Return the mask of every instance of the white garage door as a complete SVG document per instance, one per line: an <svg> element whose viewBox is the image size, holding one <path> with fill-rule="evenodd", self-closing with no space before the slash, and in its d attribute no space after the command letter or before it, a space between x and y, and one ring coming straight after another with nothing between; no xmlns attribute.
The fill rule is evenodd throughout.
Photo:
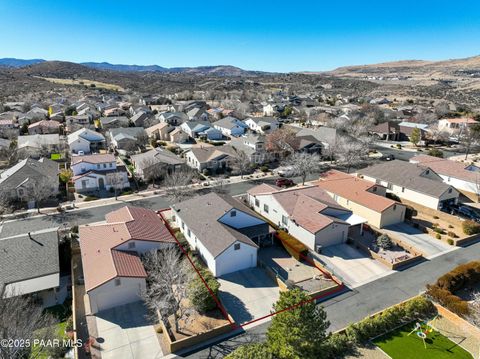
<svg viewBox="0 0 480 359"><path fill-rule="evenodd" d="M118 306L133 302L138 301L142 299L140 293L139 288L136 284L132 286L115 288L110 291L111 292L99 293L94 298L97 308L97 312L108 309Z"/></svg>

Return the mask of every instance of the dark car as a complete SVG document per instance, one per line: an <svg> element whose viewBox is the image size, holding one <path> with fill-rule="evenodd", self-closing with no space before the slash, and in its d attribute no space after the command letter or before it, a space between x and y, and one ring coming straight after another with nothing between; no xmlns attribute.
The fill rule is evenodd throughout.
<svg viewBox="0 0 480 359"><path fill-rule="evenodd" d="M450 206L450 213L453 214L457 215L463 218L470 219L479 222L480 220L480 213L474 209L467 206L461 206L463 205L459 206Z"/></svg>
<svg viewBox="0 0 480 359"><path fill-rule="evenodd" d="M392 154L387 154L389 155L385 155L381 157L382 160L389 161L395 160L395 156Z"/></svg>
<svg viewBox="0 0 480 359"><path fill-rule="evenodd" d="M279 178L281 179L277 179L275 183L277 187L290 187L295 185L295 184L291 179L283 178Z"/></svg>

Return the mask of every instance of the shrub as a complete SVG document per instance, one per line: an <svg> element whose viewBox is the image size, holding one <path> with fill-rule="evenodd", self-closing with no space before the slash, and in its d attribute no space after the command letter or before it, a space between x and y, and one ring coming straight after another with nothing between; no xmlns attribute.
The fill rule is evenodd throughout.
<svg viewBox="0 0 480 359"><path fill-rule="evenodd" d="M401 144L397 144L396 146L399 150L400 148L401 150L402 146Z"/></svg>
<svg viewBox="0 0 480 359"><path fill-rule="evenodd" d="M191 303L195 308L198 312L203 313L207 312L216 308L217 304L212 295L205 285L201 278L197 274L188 286L188 297ZM212 291L213 295L218 296L218 292L220 287L220 283L217 280L211 273L208 269L202 268L200 272L211 291Z"/></svg>
<svg viewBox="0 0 480 359"><path fill-rule="evenodd" d="M163 141L158 141L158 144L161 146L167 146L167 142Z"/></svg>
<svg viewBox="0 0 480 359"><path fill-rule="evenodd" d="M393 243L389 236L386 234L382 234L376 239L376 243L378 246L379 247L383 249L388 249L392 247L393 245Z"/></svg>
<svg viewBox="0 0 480 359"><path fill-rule="evenodd" d="M265 343L255 343L243 345L239 347L231 353L224 358L226 359L273 359L273 356L267 344Z"/></svg>
<svg viewBox="0 0 480 359"><path fill-rule="evenodd" d="M454 228L454 226L450 224L449 223L448 228L450 228L450 229Z"/></svg>
<svg viewBox="0 0 480 359"><path fill-rule="evenodd" d="M209 170L205 168L204 170L203 168L202 174L206 176L210 176L210 171Z"/></svg>
<svg viewBox="0 0 480 359"><path fill-rule="evenodd" d="M454 245L454 243L453 239L449 238L447 241L448 244L450 245Z"/></svg>
<svg viewBox="0 0 480 359"><path fill-rule="evenodd" d="M89 195L85 197L84 200L86 202L97 200L98 200L98 197L91 195Z"/></svg>
<svg viewBox="0 0 480 359"><path fill-rule="evenodd" d="M348 355L353 354L355 350L355 346L353 342L344 334L340 333L332 333L328 338L326 342L326 346L330 358L342 358Z"/></svg>
<svg viewBox="0 0 480 359"><path fill-rule="evenodd" d="M444 156L442 151L436 148L435 148L428 150L428 155L436 157L443 158Z"/></svg>
<svg viewBox="0 0 480 359"><path fill-rule="evenodd" d="M466 220L462 223L462 227L464 234L471 235L475 234L480 233L480 224L479 224L474 221L470 220Z"/></svg>
<svg viewBox="0 0 480 359"><path fill-rule="evenodd" d="M441 236L438 232L435 236L435 238L440 240L441 238Z"/></svg>
<svg viewBox="0 0 480 359"><path fill-rule="evenodd" d="M435 227L434 229L433 227L433 231L437 233L438 234L444 234L444 233L443 229L439 227Z"/></svg>
<svg viewBox="0 0 480 359"><path fill-rule="evenodd" d="M439 217L435 215L434 214L433 219L439 219Z"/></svg>
<svg viewBox="0 0 480 359"><path fill-rule="evenodd" d="M264 165L260 167L261 172L264 172L265 173L269 171L269 167L266 165Z"/></svg>
<svg viewBox="0 0 480 359"><path fill-rule="evenodd" d="M452 231L448 231L447 234L449 237L453 238L457 238L457 235Z"/></svg>
<svg viewBox="0 0 480 359"><path fill-rule="evenodd" d="M445 307L456 314L464 317L470 314L468 303L457 296L456 296L446 289L444 289L436 285L431 286L427 286L427 290L426 294Z"/></svg>

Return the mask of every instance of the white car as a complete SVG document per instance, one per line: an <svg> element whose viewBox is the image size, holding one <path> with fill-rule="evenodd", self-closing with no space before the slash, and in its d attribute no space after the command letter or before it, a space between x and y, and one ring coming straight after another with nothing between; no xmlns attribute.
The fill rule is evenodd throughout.
<svg viewBox="0 0 480 359"><path fill-rule="evenodd" d="M275 173L282 177L291 177L295 175L295 173L293 167L289 166L283 166L285 167L280 167L274 170L274 174Z"/></svg>

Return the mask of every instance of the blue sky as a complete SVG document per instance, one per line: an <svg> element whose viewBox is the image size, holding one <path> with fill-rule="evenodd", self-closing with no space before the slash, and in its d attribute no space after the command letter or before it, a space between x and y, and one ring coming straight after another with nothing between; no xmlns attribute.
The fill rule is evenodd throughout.
<svg viewBox="0 0 480 359"><path fill-rule="evenodd" d="M168 67L229 64L252 70L280 71L327 70L346 65L364 64L406 59L419 59L436 60L480 55L480 2L476 0L446 1L442 0L362 1L301 1L254 1L250 0L194 1L58 0L0 0L0 57L41 58L79 62L92 61L142 65L155 64Z"/></svg>

